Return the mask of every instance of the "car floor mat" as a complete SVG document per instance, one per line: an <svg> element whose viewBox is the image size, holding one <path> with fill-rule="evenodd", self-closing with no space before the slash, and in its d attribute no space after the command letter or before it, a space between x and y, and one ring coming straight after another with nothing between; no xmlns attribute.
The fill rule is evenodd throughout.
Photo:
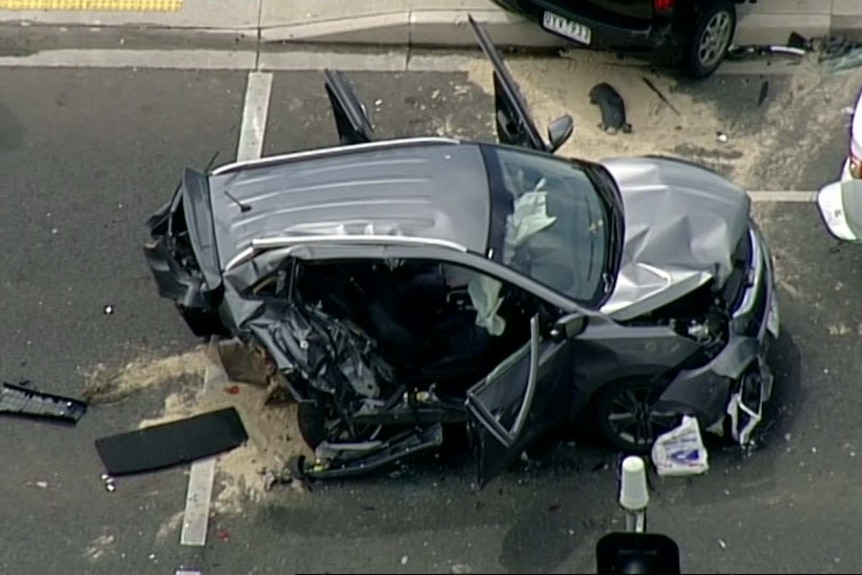
<svg viewBox="0 0 862 575"><path fill-rule="evenodd" d="M96 440L96 447L109 475L117 476L160 470L214 455L234 448L249 440L240 416L234 407L206 413L181 420L103 438Z"/></svg>

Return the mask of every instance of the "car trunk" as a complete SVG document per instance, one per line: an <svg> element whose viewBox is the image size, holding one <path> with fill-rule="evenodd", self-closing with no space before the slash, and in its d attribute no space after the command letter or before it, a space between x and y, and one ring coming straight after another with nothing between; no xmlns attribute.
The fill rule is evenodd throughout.
<svg viewBox="0 0 862 575"><path fill-rule="evenodd" d="M654 13L654 0L564 0L558 4L569 8L576 12L580 12L582 7L585 12L594 14L599 19L603 21L610 21L613 17L617 17L628 20L650 21Z"/></svg>

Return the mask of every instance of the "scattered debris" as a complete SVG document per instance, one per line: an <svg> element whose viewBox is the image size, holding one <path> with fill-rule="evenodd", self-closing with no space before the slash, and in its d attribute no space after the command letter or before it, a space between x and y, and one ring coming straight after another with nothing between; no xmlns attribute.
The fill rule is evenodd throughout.
<svg viewBox="0 0 862 575"><path fill-rule="evenodd" d="M406 565L408 561L408 557L409 556L406 555L402 556L400 561L401 565Z"/></svg>
<svg viewBox="0 0 862 575"><path fill-rule="evenodd" d="M723 549L725 549L727 548L727 544L721 539L719 539L718 542L719 546Z"/></svg>
<svg viewBox="0 0 862 575"><path fill-rule="evenodd" d="M36 484L37 487L44 489L46 489L48 485L47 482L43 481L37 481Z"/></svg>
<svg viewBox="0 0 862 575"><path fill-rule="evenodd" d="M463 564L454 564L452 567L452 571L453 575L464 575L472 573L472 569L469 565Z"/></svg>
<svg viewBox="0 0 862 575"><path fill-rule="evenodd" d="M231 407L177 421L154 426L96 440L96 447L110 475L117 476L157 470L215 455L239 446L249 439L237 410Z"/></svg>
<svg viewBox="0 0 862 575"><path fill-rule="evenodd" d="M703 444L699 426L696 418L689 416L684 416L681 424L676 428L658 437L652 449L652 459L660 476L673 476L678 477L702 474L709 469L707 452Z"/></svg>
<svg viewBox="0 0 862 575"><path fill-rule="evenodd" d="M232 395L235 395L239 393L240 389L238 385L234 385L230 386L224 388L225 392Z"/></svg>
<svg viewBox="0 0 862 575"><path fill-rule="evenodd" d="M222 531L217 533L217 538L222 541L225 542L229 541L230 537L230 533L227 531Z"/></svg>
<svg viewBox="0 0 862 575"><path fill-rule="evenodd" d="M624 100L617 90L609 84L604 82L596 85L592 88L589 94L590 102L600 108L602 117L602 121L599 127L609 134L615 134L620 130L624 133L631 133L632 127L627 121L625 106Z"/></svg>
<svg viewBox="0 0 862 575"><path fill-rule="evenodd" d="M105 315L109 315L113 314L114 310L114 307L111 305L106 305L103 310Z"/></svg>
<svg viewBox="0 0 862 575"><path fill-rule="evenodd" d="M548 507L548 512L553 512L557 511L561 509L561 504L557 503L554 503Z"/></svg>
<svg viewBox="0 0 862 575"><path fill-rule="evenodd" d="M717 138L719 142L726 143L728 140L728 136L723 132L718 132L717 134Z"/></svg>
<svg viewBox="0 0 862 575"><path fill-rule="evenodd" d="M680 114L679 110L674 106L664 93L660 91L650 79L644 76L642 78L643 82L647 85L649 89L655 93L660 99L664 103L677 115L679 116Z"/></svg>
<svg viewBox="0 0 862 575"><path fill-rule="evenodd" d="M29 418L42 418L67 423L76 424L86 412L88 407L85 402L75 399L33 390L25 386L8 383L4 383L0 392L0 413Z"/></svg>
<svg viewBox="0 0 862 575"><path fill-rule="evenodd" d="M762 106L767 98L769 90L770 84L768 80L763 80L760 91L758 99L758 107Z"/></svg>

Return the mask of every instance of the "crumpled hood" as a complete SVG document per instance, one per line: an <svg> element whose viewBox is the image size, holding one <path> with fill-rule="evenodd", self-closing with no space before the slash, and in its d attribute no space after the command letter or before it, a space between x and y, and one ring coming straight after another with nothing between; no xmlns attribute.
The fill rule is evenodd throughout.
<svg viewBox="0 0 862 575"><path fill-rule="evenodd" d="M625 241L619 274L614 292L602 310L618 320L631 319L669 303L702 285L714 277L722 285L731 273L733 252L748 228L750 215L750 198L743 189L716 173L688 162L667 158L639 157L607 159L600 162L614 177L622 194L625 212Z"/></svg>

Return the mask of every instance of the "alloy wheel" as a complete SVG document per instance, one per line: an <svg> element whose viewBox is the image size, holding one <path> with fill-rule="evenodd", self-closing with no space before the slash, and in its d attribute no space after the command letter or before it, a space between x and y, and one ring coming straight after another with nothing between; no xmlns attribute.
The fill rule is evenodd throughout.
<svg viewBox="0 0 862 575"><path fill-rule="evenodd" d="M711 68L719 62L729 45L732 33L732 17L727 11L722 10L715 13L708 21L700 38L698 49L698 58L700 65L706 68Z"/></svg>
<svg viewBox="0 0 862 575"><path fill-rule="evenodd" d="M672 412L663 412L655 409L655 404L659 397L659 392L653 387L644 385L624 389L611 401L610 411L607 416L607 422L620 442L629 445L634 449L641 451L649 449L658 436L671 430L679 424L679 415Z"/></svg>

